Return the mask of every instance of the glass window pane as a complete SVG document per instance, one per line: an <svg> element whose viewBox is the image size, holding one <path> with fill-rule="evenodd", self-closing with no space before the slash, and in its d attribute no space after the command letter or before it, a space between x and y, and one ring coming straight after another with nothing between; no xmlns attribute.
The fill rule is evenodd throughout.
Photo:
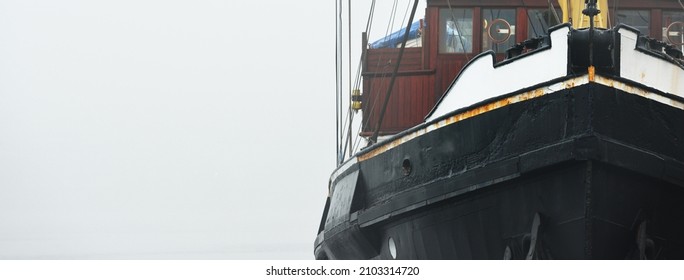
<svg viewBox="0 0 684 280"><path fill-rule="evenodd" d="M622 23L633 27L638 29L642 35L650 35L650 12L647 10L619 10L616 12L615 19L616 23L618 24Z"/></svg>
<svg viewBox="0 0 684 280"><path fill-rule="evenodd" d="M556 13L554 16L554 11L549 9L532 9L527 11L528 15L528 34L527 38L533 38L541 36L548 34L548 28L560 24L556 17L556 14L562 21L562 12L560 9L556 9Z"/></svg>
<svg viewBox="0 0 684 280"><path fill-rule="evenodd" d="M684 45L684 12L665 11L663 12L662 27L662 40L669 43L676 45Z"/></svg>
<svg viewBox="0 0 684 280"><path fill-rule="evenodd" d="M483 46L483 50L491 49L498 53L502 53L515 44L515 37L516 15L514 9L483 9L483 13L482 17L483 21Z"/></svg>
<svg viewBox="0 0 684 280"><path fill-rule="evenodd" d="M472 36L473 22L472 9L440 9L440 42L439 47L440 53L472 53Z"/></svg>

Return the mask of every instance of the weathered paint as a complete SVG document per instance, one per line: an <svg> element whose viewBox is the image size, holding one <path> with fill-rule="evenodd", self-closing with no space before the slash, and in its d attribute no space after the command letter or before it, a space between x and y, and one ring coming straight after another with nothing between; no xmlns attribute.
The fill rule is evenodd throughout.
<svg viewBox="0 0 684 280"><path fill-rule="evenodd" d="M652 88L684 98L684 80L679 77L684 75L684 68L677 64L639 49L637 43L639 34L636 32L627 28L622 28L618 30L621 38L620 51L620 64L621 62L620 75L622 78L636 82L648 87Z"/></svg>
<svg viewBox="0 0 684 280"><path fill-rule="evenodd" d="M512 96L500 99L465 111L446 118L414 131L397 139L391 140L388 143L384 144L358 156L358 161L362 162L385 152L400 145L430 132L441 128L473 117L497 109L516 103L532 99L564 89L568 89L583 85L591 82L588 74L570 79L552 85L539 88ZM642 88L635 87L611 78L598 75L594 75L594 82L600 84L621 90L628 93L638 95L660 103L684 110L684 102L682 102Z"/></svg>
<svg viewBox="0 0 684 280"><path fill-rule="evenodd" d="M464 109L490 99L495 98L503 94L510 93L558 79L562 79L567 76L568 54L568 35L570 31L569 26L560 26L550 32L550 47L542 48L526 55L517 57L512 61L495 64L495 54L490 52L479 55L467 64L454 81L451 86L427 118L428 122L442 118L455 110ZM493 79L504 80L506 82L493 82Z"/></svg>
<svg viewBox="0 0 684 280"><path fill-rule="evenodd" d="M351 158L339 166L338 167L332 174L330 178L331 183L333 181L346 171L348 170L355 165L358 161L357 162L357 157L351 157Z"/></svg>
<svg viewBox="0 0 684 280"><path fill-rule="evenodd" d="M679 101L641 88L629 85L623 82L622 82L609 78L598 75L597 74L595 82L609 87L618 89L627 93L638 95L651 100L673 107L684 110L684 102Z"/></svg>
<svg viewBox="0 0 684 280"><path fill-rule="evenodd" d="M684 139L684 130L680 124L684 119L684 111L598 83L588 83L579 77L578 86L535 97L539 92L530 91L526 102L503 102L505 109L489 111L479 117L465 119L461 123L440 128L439 133L428 133L366 161L358 163L359 185L349 184L346 178L354 176L352 169L340 175L335 191L345 188L347 196L355 188L350 209L339 214L350 216L337 226L324 229L324 234L316 243L317 259L393 259L387 241L390 236L396 241L396 259L500 259L505 247L517 248L518 258L525 258L524 246L534 217L538 212L546 223L542 245L553 259L629 259L634 247L635 233L630 226L637 216L649 221L653 236L664 236L654 240L656 258L681 259L684 251L684 224L671 222L683 219L684 177L684 150L680 139ZM415 168L410 176L399 173L401 160L407 157L411 159Z"/></svg>
<svg viewBox="0 0 684 280"><path fill-rule="evenodd" d="M365 161L402 144L432 131L473 117L497 109L516 103L521 102L542 96L546 94L552 93L562 89L567 89L588 83L588 79L587 75L573 78L548 86L541 87L536 89L518 94L510 97L506 97L465 111L446 118L414 131L397 139L391 140L388 143L384 144L358 156L358 161Z"/></svg>

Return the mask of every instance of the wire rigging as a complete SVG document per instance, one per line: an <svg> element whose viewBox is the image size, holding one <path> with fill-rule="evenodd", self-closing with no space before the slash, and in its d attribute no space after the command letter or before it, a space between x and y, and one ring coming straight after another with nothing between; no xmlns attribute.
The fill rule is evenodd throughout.
<svg viewBox="0 0 684 280"><path fill-rule="evenodd" d="M613 8L613 14L615 18L616 22L616 24L617 24L621 23L619 22L618 13L617 15L618 8L620 1L621 0L616 0L614 5ZM610 17L608 17L608 20L610 20Z"/></svg>
<svg viewBox="0 0 684 280"><path fill-rule="evenodd" d="M349 118L349 124L348 133L347 138L348 136L348 142L350 150L349 149L349 153L350 157L352 153L351 147L352 143L351 134L352 130L351 125L353 122L353 116L351 107L352 99L352 83L351 79L352 75L351 74L352 64L351 53L352 49L351 40L352 33L351 18L351 11L352 7L351 4L351 0L348 0L348 80L348 101L350 105L348 110Z"/></svg>
<svg viewBox="0 0 684 280"><path fill-rule="evenodd" d="M362 129L368 125L371 118L372 113L374 112L375 106L379 100L379 95L376 95L370 103L372 104L371 107L366 109L368 111L368 115L364 122L358 127L357 131L357 135L360 135ZM385 33L384 38L387 38L391 32L393 26L396 19L396 13L398 6L398 0L394 0L391 13L388 22ZM355 151L360 144L361 137L357 137L353 145ZM382 53L376 63L376 69L380 67L380 63L385 59ZM374 92L373 89L373 84L371 84L370 92ZM382 72L385 72L385 69L390 65L385 65ZM374 73L373 79L377 77L378 73ZM385 87L381 87L380 92L384 91ZM374 12L374 2L372 8L373 6L372 12Z"/></svg>
<svg viewBox="0 0 684 280"><path fill-rule="evenodd" d="M375 110L375 106L379 103L380 94L374 96L371 107L368 111L368 116L362 124L358 129L359 136L363 128L368 126L372 118L371 117ZM389 37L393 28L396 17L398 6L398 1L396 0L394 2L393 10L390 21L388 23L388 28L386 29L385 38L392 39ZM381 71L372 77L377 79L378 75L383 75L387 72L388 68L391 64L391 59L389 64L384 65L382 71ZM401 22L402 26L406 21L406 16L408 12L411 7L410 3L412 2L408 1L404 16ZM382 86L376 91L381 92L389 91L388 90L389 85L381 84ZM380 63L384 58L382 53L380 58L377 62L376 69L380 67ZM355 144L357 148L360 143L361 138L358 138ZM371 84L371 92L376 92L372 90L373 84Z"/></svg>
<svg viewBox="0 0 684 280"><path fill-rule="evenodd" d="M459 34L459 37L463 37L465 33L463 33L458 20L451 5L450 0L447 0L447 4L453 20L456 29ZM468 54L468 50L467 50L463 39L459 38L459 40L463 49L463 52L465 56L467 61L471 60L470 59ZM464 9L464 13L465 15L465 11Z"/></svg>
<svg viewBox="0 0 684 280"><path fill-rule="evenodd" d="M371 120L370 115L374 112L375 106L379 100L380 95L376 95L373 100L372 105L370 108L368 117L365 120L357 129L357 135L360 135L363 128L367 126ZM408 0L404 15L401 22L402 26L406 24L406 18L411 8L411 1ZM353 144L354 150L358 149L361 143L362 137L357 137ZM389 25L385 37L386 39L389 35L389 32L392 30L391 27L394 20L392 20ZM386 72L389 65L384 65L382 73ZM378 92L386 91L385 87L381 87L381 88ZM379 67L379 64L382 58L378 62L376 68ZM396 3L398 8L398 2L395 0L395 5ZM396 13L396 7L395 9L395 13L391 14L394 16ZM377 78L377 75L373 76ZM372 89L371 87L371 92L373 92Z"/></svg>
<svg viewBox="0 0 684 280"><path fill-rule="evenodd" d="M353 111L350 105L347 112L347 116L344 117L345 120L342 129L348 128L348 133L342 132L342 139L344 139L344 148L342 148L342 158L344 159L347 154L347 148L349 148L349 156L351 157L353 153L358 147L359 137L358 135L364 124L359 125L357 136L353 144L352 141ZM395 17L398 4L398 0L395 0L393 4L391 16L386 29L385 37L387 37L390 32L396 17ZM366 26L366 31L367 35L370 34L374 17L374 14L376 1L372 0L371 7ZM354 85L356 89L360 87L362 65L365 58L361 57L357 68ZM349 65L350 72L349 76L350 88L350 103L351 105L351 62ZM351 33L349 36L349 42L351 42ZM349 52L351 56L351 46ZM382 58L378 62L378 67ZM351 22L351 15L349 21ZM351 24L350 25L350 31L351 29Z"/></svg>
<svg viewBox="0 0 684 280"><path fill-rule="evenodd" d="M343 162L347 155L351 157L353 152L359 149L360 141L364 138L360 137L362 129L369 124L370 116L373 113L380 95L376 95L370 105L370 108L366 108L368 114L365 119L358 127L357 130L356 139L352 142L352 126L354 125L353 116L354 112L350 105L347 111L347 116L344 116L343 120L337 123L343 122L342 128L338 128L338 133L342 132L338 141L343 141L341 149L341 160L339 163ZM351 56L349 56L349 82L350 92L349 101L351 105L351 94L352 90L361 87L362 66L366 58L362 55L357 66L354 78L353 89L351 86ZM394 25L397 20L398 0L393 1L392 9L385 33L385 38L389 37ZM366 26L366 33L368 37L371 31L374 18L374 14L376 1L372 0L371 6ZM411 7L411 1L409 1L401 22L403 26L406 22L406 18ZM339 83L340 104L342 104L341 100L344 90L340 81ZM389 64L384 66L381 73L375 73L375 76L380 75L387 71ZM380 68L380 63L384 60L381 56L377 61L376 69ZM351 55L351 33L350 31L348 40L349 44L349 52ZM341 105L338 107L340 119L342 116ZM383 84L382 89L387 90L388 85ZM339 11L340 22L342 22L341 17L342 11ZM349 15L349 21L351 22L351 14ZM339 61L342 61L341 54L339 54L340 58ZM337 76L341 79L342 73ZM351 30L351 23L350 23L348 28ZM465 51L465 46L461 43ZM340 41L339 46L343 45ZM406 25L410 27L410 23ZM372 90L373 85L370 85ZM343 71L339 69L340 73ZM339 27L341 33L341 27ZM340 66L337 68L343 68Z"/></svg>
<svg viewBox="0 0 684 280"><path fill-rule="evenodd" d="M371 4L370 10L365 30L366 38L370 38L372 23L374 18L375 0L373 0ZM355 78L354 87L356 89L360 88L361 77L362 67L365 60L365 59L363 52L361 57L360 57ZM364 48L366 47L365 45Z"/></svg>
<svg viewBox="0 0 684 280"><path fill-rule="evenodd" d="M336 150L336 157L337 165L341 164L343 157L341 151L341 143L342 137L341 128L340 124L342 115L341 108L342 105L341 100L341 91L342 93L341 84L342 79L341 76L341 7L342 0L335 1L335 61L336 83Z"/></svg>
<svg viewBox="0 0 684 280"><path fill-rule="evenodd" d="M551 0L548 0L548 2L550 9L552 12L556 20L556 23L561 23L561 19L559 17L558 13L556 11L555 7L552 2ZM549 26L551 25L550 23Z"/></svg>
<svg viewBox="0 0 684 280"><path fill-rule="evenodd" d="M536 29L534 24L533 24L532 20L529 15L530 10L525 3L525 1L523 0L521 0L522 5L525 9L527 11L527 15L528 21L535 35L535 37L539 37L539 34ZM543 29L544 24L538 12L534 12L535 17L540 24L540 26Z"/></svg>
<svg viewBox="0 0 684 280"><path fill-rule="evenodd" d="M392 90L393 85L396 79L399 68L403 55L408 37L409 37L410 28L418 5L418 0L415 0L413 5L411 14L408 21L403 37L397 60L394 64L393 72L388 86L388 90L385 96L384 102L382 103L382 107L377 124L374 130L373 134L370 139L371 142L376 143L379 133L382 122L388 105Z"/></svg>
<svg viewBox="0 0 684 280"><path fill-rule="evenodd" d="M373 22L374 16L374 12L375 8L376 0L373 0L371 4L365 31L366 37L367 38L369 38L371 34L371 30ZM365 59L364 54L363 52L361 57L360 57L357 69L357 73L355 79L355 87L356 89L360 88L362 67L366 58ZM364 48L367 46L363 46Z"/></svg>

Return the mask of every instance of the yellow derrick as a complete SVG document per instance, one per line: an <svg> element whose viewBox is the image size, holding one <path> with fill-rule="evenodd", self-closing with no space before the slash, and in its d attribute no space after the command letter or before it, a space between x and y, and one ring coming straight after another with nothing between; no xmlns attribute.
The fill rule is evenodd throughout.
<svg viewBox="0 0 684 280"><path fill-rule="evenodd" d="M582 11L585 7L585 0L558 0L560 6L563 12L563 22L571 22L575 29L588 28L590 25L588 16L582 14ZM607 0L597 0L597 8L601 11L594 19L594 26L600 28L608 28L609 9L608 7Z"/></svg>

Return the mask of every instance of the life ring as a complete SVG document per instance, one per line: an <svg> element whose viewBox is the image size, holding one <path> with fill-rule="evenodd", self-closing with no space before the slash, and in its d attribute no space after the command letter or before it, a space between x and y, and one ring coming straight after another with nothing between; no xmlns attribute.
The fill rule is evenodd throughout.
<svg viewBox="0 0 684 280"><path fill-rule="evenodd" d="M489 38L491 39L493 43L498 44L502 43L506 41L510 38L512 32L510 23L503 19L499 18L492 21L489 25L487 29L487 33Z"/></svg>
<svg viewBox="0 0 684 280"><path fill-rule="evenodd" d="M673 22L667 27L666 32L666 37L669 43L680 46L684 45L684 40L682 36L682 32L684 32L684 22L678 21L674 21L676 22ZM671 30L675 27L679 27L679 31L674 31L677 32L676 36L678 36L679 41L673 41L671 38L670 34Z"/></svg>

